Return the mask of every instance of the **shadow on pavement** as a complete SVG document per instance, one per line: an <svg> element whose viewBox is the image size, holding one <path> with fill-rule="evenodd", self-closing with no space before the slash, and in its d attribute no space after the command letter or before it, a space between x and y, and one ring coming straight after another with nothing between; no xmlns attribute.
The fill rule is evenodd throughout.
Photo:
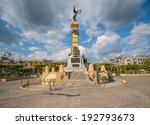
<svg viewBox="0 0 150 125"><path fill-rule="evenodd" d="M80 94L70 94L58 93L51 93L53 92L49 93L43 92L45 93L41 93L41 94L48 95L55 95L62 96L71 97L80 96Z"/></svg>

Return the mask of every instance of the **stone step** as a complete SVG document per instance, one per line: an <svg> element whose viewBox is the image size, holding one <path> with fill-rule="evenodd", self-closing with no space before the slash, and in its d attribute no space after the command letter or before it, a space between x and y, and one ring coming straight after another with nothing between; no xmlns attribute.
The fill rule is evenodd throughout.
<svg viewBox="0 0 150 125"><path fill-rule="evenodd" d="M82 80L76 80L70 79L68 80L67 80L60 84L55 85L57 86L52 87L56 90L67 88L83 87L90 87L99 86L99 85L95 83L95 82L88 79L84 80L86 79Z"/></svg>
<svg viewBox="0 0 150 125"><path fill-rule="evenodd" d="M70 77L71 78L65 81L64 80L64 84L62 84L58 87L66 88L67 86L67 88L82 87L88 87L97 86L97 84L93 83L95 82L90 80L87 72L75 72L71 73Z"/></svg>
<svg viewBox="0 0 150 125"><path fill-rule="evenodd" d="M77 79L81 80L82 78L82 80L87 79L89 79L88 75L86 73L80 72L73 72L75 73L71 73L70 78L71 79Z"/></svg>
<svg viewBox="0 0 150 125"><path fill-rule="evenodd" d="M69 80L65 81L65 86L68 87L90 87L95 86L95 83L94 82L89 80L89 79L85 80Z"/></svg>
<svg viewBox="0 0 150 125"><path fill-rule="evenodd" d="M88 80L90 78L82 77L70 77L70 79L75 80L86 80L87 79Z"/></svg>

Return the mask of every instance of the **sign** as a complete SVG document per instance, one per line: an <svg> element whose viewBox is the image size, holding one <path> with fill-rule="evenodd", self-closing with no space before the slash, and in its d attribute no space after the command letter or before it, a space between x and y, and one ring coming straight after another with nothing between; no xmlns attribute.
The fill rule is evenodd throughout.
<svg viewBox="0 0 150 125"><path fill-rule="evenodd" d="M80 58L71 58L71 63L80 63Z"/></svg>
<svg viewBox="0 0 150 125"><path fill-rule="evenodd" d="M73 64L72 67L79 67L79 64Z"/></svg>

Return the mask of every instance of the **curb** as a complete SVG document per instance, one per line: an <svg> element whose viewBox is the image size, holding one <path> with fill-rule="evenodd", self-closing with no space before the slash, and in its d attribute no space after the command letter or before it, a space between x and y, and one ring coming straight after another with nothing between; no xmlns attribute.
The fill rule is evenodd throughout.
<svg viewBox="0 0 150 125"><path fill-rule="evenodd" d="M122 74L119 76L150 76L150 74Z"/></svg>

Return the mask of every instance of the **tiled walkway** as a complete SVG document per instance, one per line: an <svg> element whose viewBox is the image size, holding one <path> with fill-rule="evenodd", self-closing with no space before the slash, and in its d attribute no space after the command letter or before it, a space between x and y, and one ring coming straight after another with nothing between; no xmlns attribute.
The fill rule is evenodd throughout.
<svg viewBox="0 0 150 125"><path fill-rule="evenodd" d="M150 77L128 77L126 78L128 82L128 83L123 85L107 87L101 87L97 86L89 87L64 88L60 90L54 91L50 91L47 89L36 91L38 90L32 91L20 89L20 81L13 81L5 83L0 83L0 107L18 107L16 108L23 107L41 107L60 108L64 107L66 108L73 107L71 108L78 107L98 107L96 108L103 107L150 107Z"/></svg>

